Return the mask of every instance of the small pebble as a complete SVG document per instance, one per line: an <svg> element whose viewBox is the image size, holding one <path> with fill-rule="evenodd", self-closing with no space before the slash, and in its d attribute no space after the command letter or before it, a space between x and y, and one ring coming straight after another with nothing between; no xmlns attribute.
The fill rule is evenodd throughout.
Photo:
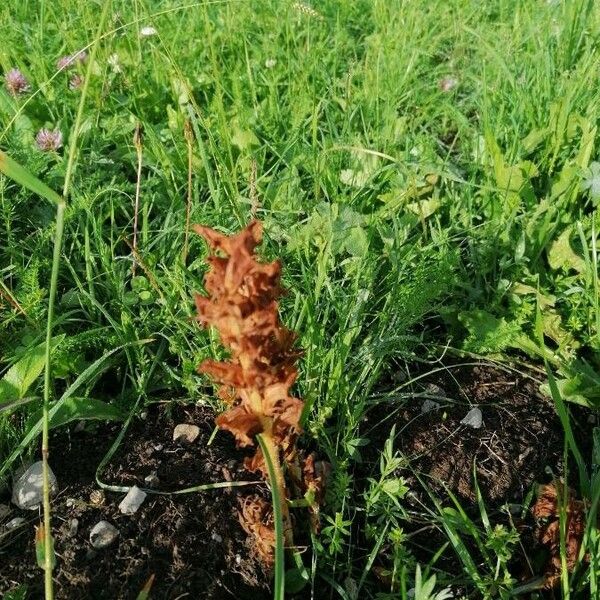
<svg viewBox="0 0 600 600"><path fill-rule="evenodd" d="M164 447L161 443L154 445L154 450L158 452L162 451Z"/></svg>
<svg viewBox="0 0 600 600"><path fill-rule="evenodd" d="M470 410L465 417L461 420L461 424L477 429L481 428L483 423L483 419L481 410L476 407Z"/></svg>
<svg viewBox="0 0 600 600"><path fill-rule="evenodd" d="M178 424L175 428L173 434L173 441L177 443L191 444L198 438L200 431L199 427L195 425L189 424Z"/></svg>
<svg viewBox="0 0 600 600"><path fill-rule="evenodd" d="M78 531L79 523L78 519L74 518L69 520L67 536L71 538L76 536Z"/></svg>
<svg viewBox="0 0 600 600"><path fill-rule="evenodd" d="M110 523L104 520L102 520L95 525L90 532L90 536L89 537L92 547L96 549L102 549L108 547L115 541L119 534L119 531Z"/></svg>
<svg viewBox="0 0 600 600"><path fill-rule="evenodd" d="M223 539L220 535L215 532L213 532L211 536L211 539L216 542L218 543L222 543Z"/></svg>
<svg viewBox="0 0 600 600"><path fill-rule="evenodd" d="M148 416L148 411L145 410L140 413L140 417L142 420L146 420Z"/></svg>
<svg viewBox="0 0 600 600"><path fill-rule="evenodd" d="M429 412L434 411L440 408L440 403L434 401L429 399L425 399L422 405L421 409L421 413L425 414Z"/></svg>
<svg viewBox="0 0 600 600"><path fill-rule="evenodd" d="M147 475L144 479L145 484L149 487L153 488L158 486L160 481L156 473L157 472L152 472L151 474Z"/></svg>
<svg viewBox="0 0 600 600"><path fill-rule="evenodd" d="M137 486L132 486L119 505L119 509L122 514L129 515L135 514L144 501L147 495Z"/></svg>
<svg viewBox="0 0 600 600"><path fill-rule="evenodd" d="M16 528L22 525L26 522L26 519L22 517L16 517L6 523L5 527L7 530L11 530Z"/></svg>
<svg viewBox="0 0 600 600"><path fill-rule="evenodd" d="M42 502L43 496L42 462L38 461L30 466L16 481L13 488L12 501L16 506L22 509L36 510ZM49 479L50 489L52 494L56 493L58 486L56 477L50 469L49 474Z"/></svg>
<svg viewBox="0 0 600 600"><path fill-rule="evenodd" d="M106 497L104 491L100 489L94 489L90 494L89 498L92 505L99 506L103 506L106 501Z"/></svg>

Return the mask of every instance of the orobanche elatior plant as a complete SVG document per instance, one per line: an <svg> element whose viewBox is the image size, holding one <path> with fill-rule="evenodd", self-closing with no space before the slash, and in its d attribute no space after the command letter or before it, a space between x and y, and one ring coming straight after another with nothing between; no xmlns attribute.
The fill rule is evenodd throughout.
<svg viewBox="0 0 600 600"><path fill-rule="evenodd" d="M200 323L217 329L222 343L229 351L231 357L226 361L205 360L198 368L199 372L206 374L220 384L219 395L229 408L216 418L217 426L233 433L239 447L256 446L257 436L262 444L251 457L246 458L245 467L269 479L269 465L271 469L271 485L277 489L283 526L284 543L287 548L293 548L293 535L288 502L291 495L303 494L313 512L318 511L318 498L321 494L322 478L315 473L315 461L312 455L303 460L296 446L304 402L289 393L297 377L296 362L301 353L294 349L296 335L279 323L278 299L282 293L280 282L281 265L279 261L264 263L257 261L254 252L262 237L262 224L253 220L247 227L235 235L227 236L207 227L196 225L194 230L206 240L212 253L207 259L210 268L205 278L207 297L196 294L196 305ZM246 532L254 538L259 555L268 564L272 563L275 538L271 506L261 496L253 495L243 499L240 514L240 521Z"/></svg>

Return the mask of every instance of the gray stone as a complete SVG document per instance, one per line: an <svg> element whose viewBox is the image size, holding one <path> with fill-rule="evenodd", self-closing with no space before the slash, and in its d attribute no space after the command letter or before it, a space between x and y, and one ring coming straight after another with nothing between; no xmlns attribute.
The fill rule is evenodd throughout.
<svg viewBox="0 0 600 600"><path fill-rule="evenodd" d="M38 461L30 466L16 481L13 487L12 502L17 506L22 509L36 510L42 502L43 498L42 462ZM49 481L51 494L57 493L58 485L55 475L49 469Z"/></svg>
<svg viewBox="0 0 600 600"><path fill-rule="evenodd" d="M198 438L200 431L199 427L195 425L189 424L178 424L175 428L173 434L173 441L177 443L191 444Z"/></svg>
<svg viewBox="0 0 600 600"><path fill-rule="evenodd" d="M483 419L481 410L476 407L470 410L465 417L461 420L461 424L477 429L481 428L483 423Z"/></svg>
<svg viewBox="0 0 600 600"><path fill-rule="evenodd" d="M441 405L439 403L429 399L425 399L422 405L421 409L421 413L427 413L439 409Z"/></svg>
<svg viewBox="0 0 600 600"><path fill-rule="evenodd" d="M8 530L16 529L16 528L21 526L21 525L25 524L26 520L25 518L21 517L16 517L6 523L5 528Z"/></svg>
<svg viewBox="0 0 600 600"><path fill-rule="evenodd" d="M71 538L76 536L78 531L79 523L78 519L74 518L73 518L69 520L67 535Z"/></svg>
<svg viewBox="0 0 600 600"><path fill-rule="evenodd" d="M131 515L135 514L144 501L147 495L137 486L132 486L119 505L120 512L126 515Z"/></svg>
<svg viewBox="0 0 600 600"><path fill-rule="evenodd" d="M102 520L95 525L90 532L90 536L89 537L91 545L96 549L102 549L109 546L117 539L119 532L117 528L107 521Z"/></svg>

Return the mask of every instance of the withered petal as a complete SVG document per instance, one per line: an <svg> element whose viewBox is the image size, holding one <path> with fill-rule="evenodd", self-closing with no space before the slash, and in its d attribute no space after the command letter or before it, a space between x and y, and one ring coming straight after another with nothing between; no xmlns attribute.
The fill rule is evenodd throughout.
<svg viewBox="0 0 600 600"><path fill-rule="evenodd" d="M238 405L228 410L217 417L216 422L217 426L223 429L230 431L234 436L239 446L252 446L254 443L254 436L262 431L262 425L260 419L244 405Z"/></svg>

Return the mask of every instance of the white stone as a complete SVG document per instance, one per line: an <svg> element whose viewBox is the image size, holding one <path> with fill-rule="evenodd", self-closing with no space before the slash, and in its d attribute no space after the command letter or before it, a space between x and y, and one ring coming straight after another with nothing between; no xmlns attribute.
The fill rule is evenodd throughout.
<svg viewBox="0 0 600 600"><path fill-rule="evenodd" d="M461 421L461 424L477 429L481 428L483 423L483 419L481 410L476 407L471 409Z"/></svg>
<svg viewBox="0 0 600 600"><path fill-rule="evenodd" d="M173 434L173 441L179 443L192 444L198 437L200 433L200 430L198 426L190 424L178 424L175 428Z"/></svg>
<svg viewBox="0 0 600 600"><path fill-rule="evenodd" d="M223 539L222 538L218 533L214 532L211 535L211 539L216 542L218 543L222 543Z"/></svg>
<svg viewBox="0 0 600 600"><path fill-rule="evenodd" d="M43 500L43 489L42 462L38 461L30 466L16 481L13 487L12 502L17 506L22 509L36 510ZM49 482L51 495L56 493L58 488L57 479L53 473L49 468Z"/></svg>
<svg viewBox="0 0 600 600"><path fill-rule="evenodd" d="M106 521L102 520L95 525L90 532L90 536L89 537L91 545L96 549L102 549L109 546L117 539L119 532L115 526Z"/></svg>
<svg viewBox="0 0 600 600"><path fill-rule="evenodd" d="M126 515L132 515L136 513L144 501L147 495L146 493L136 486L132 486L119 505L120 512Z"/></svg>

